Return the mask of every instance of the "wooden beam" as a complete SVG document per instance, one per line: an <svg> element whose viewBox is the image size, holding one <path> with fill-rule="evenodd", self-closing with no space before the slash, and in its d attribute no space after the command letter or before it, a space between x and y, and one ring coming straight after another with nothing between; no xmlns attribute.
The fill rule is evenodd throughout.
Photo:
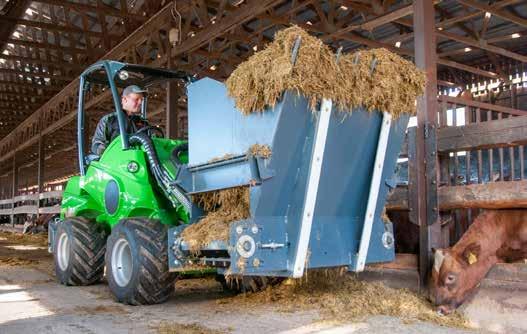
<svg viewBox="0 0 527 334"><path fill-rule="evenodd" d="M439 201L441 210L446 210L458 208L479 208L494 209L517 208L527 208L527 181L523 180L521 181L515 181L493 182L485 184L475 184L464 186L443 187L439 188Z"/></svg>
<svg viewBox="0 0 527 334"><path fill-rule="evenodd" d="M365 45L371 48L385 48L390 51L401 55L412 56L415 56L412 50L401 48L396 48L394 45L366 38L356 33L352 32L346 34L337 32L334 32L339 34L338 37L346 40ZM436 63L446 66L459 69L464 71L491 78L497 78L500 76L493 72L483 70L443 58L438 58ZM303 27L310 31L323 32L313 26L305 25ZM331 39L331 35L326 35L321 38L326 41Z"/></svg>
<svg viewBox="0 0 527 334"><path fill-rule="evenodd" d="M220 36L234 27L243 23L257 15L274 6L282 2L279 0L249 0L244 6L224 17L218 24L210 25L206 28L198 32L192 37L189 38L183 43L171 51L171 56L176 57L200 47L204 44Z"/></svg>
<svg viewBox="0 0 527 334"><path fill-rule="evenodd" d="M24 13L28 6L32 2L29 0L12 0L5 3L1 11L1 17L20 18ZM0 50L5 50L5 44L4 40L8 39L12 34L15 28L16 24L4 24L0 26Z"/></svg>
<svg viewBox="0 0 527 334"><path fill-rule="evenodd" d="M439 58L437 61L438 64L454 68L468 72L476 74L481 76L490 78L495 79L500 77L498 74L490 71L482 70L481 69L456 62L442 58Z"/></svg>
<svg viewBox="0 0 527 334"><path fill-rule="evenodd" d="M417 195L417 225L419 225L419 240L420 244L419 265L419 271L421 283L425 288L431 264L431 248L441 247L439 215L437 197L437 150L435 138L438 111L437 98L437 64L435 26L435 12L433 3L429 0L415 0L414 5L415 11L414 15L415 47L415 64L426 73L426 83L423 95L417 98L417 106L416 157Z"/></svg>
<svg viewBox="0 0 527 334"><path fill-rule="evenodd" d="M345 33L357 30L364 30L371 31L375 28L394 21L401 18L409 15L413 13L413 5L408 5L395 10L394 10L372 19L366 21L360 24L352 25L335 32L335 36Z"/></svg>
<svg viewBox="0 0 527 334"><path fill-rule="evenodd" d="M0 73L19 75L21 75L25 77L37 77L43 78L48 77L52 80L63 81L70 82L73 78L74 77L59 75L52 75L51 73L45 72L41 72L39 71L38 73L15 70L12 69L0 68Z"/></svg>
<svg viewBox="0 0 527 334"><path fill-rule="evenodd" d="M77 71L82 71L85 67L79 64L74 64L64 61L65 62L54 61L50 61L27 57L16 55L10 55L0 54L0 59L3 59L15 61L19 61L23 64L29 64L44 65L55 66L61 68L68 68L73 69ZM43 48L46 46L42 46Z"/></svg>
<svg viewBox="0 0 527 334"><path fill-rule="evenodd" d="M52 92L56 92L60 91L60 88L51 85L47 86L48 85L42 85L31 83L18 83L13 81L5 80L0 80L0 85L4 84L7 85L15 87L37 89L35 90L41 89L44 91Z"/></svg>
<svg viewBox="0 0 527 334"><path fill-rule="evenodd" d="M34 136L30 138L26 139L22 143L18 142L14 143L15 138L17 138L17 134L24 133L27 128L32 126L46 110L51 105L55 105L72 96L76 96L78 88L78 78L67 85L45 105L40 108L22 122L6 136L0 140L0 149L4 153L0 158L0 162L10 159L14 153L10 148L15 146L19 151L37 143L39 136ZM103 57L103 59L118 59L128 50L134 46L147 35L159 30L159 27L167 22L171 17L171 11L173 4L169 3L160 11L149 19L144 25L137 29ZM56 131L74 120L76 116L76 112L70 112L43 130L43 135ZM108 95L104 93L94 98L93 103L96 104L108 97ZM85 107L89 108L89 104Z"/></svg>
<svg viewBox="0 0 527 334"><path fill-rule="evenodd" d="M438 129L438 139L437 146L438 152L453 152L467 150L476 150L509 146L517 146L527 144L527 112L524 112L526 116L506 118L502 119L478 123L472 123L462 126L445 127Z"/></svg>
<svg viewBox="0 0 527 334"><path fill-rule="evenodd" d="M441 95L437 98L441 101L449 102L450 103L455 104L459 107L464 106L468 106L488 110L519 116L523 116L527 115L527 111L523 110L515 109L499 105L470 100L465 99L451 96Z"/></svg>
<svg viewBox="0 0 527 334"><path fill-rule="evenodd" d="M45 163L45 137L43 136L39 136L38 147L38 157L37 174L38 192L41 193L44 191L44 185Z"/></svg>
<svg viewBox="0 0 527 334"><path fill-rule="evenodd" d="M482 3L471 0L456 0L460 3L466 6L474 8L483 11L488 12L507 21L511 22L524 27L527 27L527 20L512 14L509 12L494 8L491 6L486 5Z"/></svg>
<svg viewBox="0 0 527 334"><path fill-rule="evenodd" d="M436 28L445 29L451 26L464 21L474 18L478 16L483 15L484 12L479 11L475 11L465 15L461 15L457 16L441 21L436 24ZM414 32L411 32L392 37L391 37L383 41L392 44L397 41L403 42L410 39L414 37ZM498 9L506 6L520 2L522 0L504 0L489 6L494 9ZM402 23L407 26L406 22L396 21L396 23ZM495 42L490 39L487 41L490 43Z"/></svg>
<svg viewBox="0 0 527 334"><path fill-rule="evenodd" d="M461 87L460 85L455 83L443 80L437 80L438 86L453 87Z"/></svg>
<svg viewBox="0 0 527 334"><path fill-rule="evenodd" d="M457 28L462 30L465 34L474 38L478 38L477 31L473 29L471 29L467 27L465 22L458 22L454 24ZM439 6L438 5L437 10L441 15L442 16L450 18L452 17L452 15L449 10Z"/></svg>
<svg viewBox="0 0 527 334"><path fill-rule="evenodd" d="M56 24L43 22L39 22L30 20L14 18L4 17L0 16L0 22L10 23L19 25L23 25L27 27L33 27L47 30L48 31L53 31L71 33L75 33L83 35L89 35L97 37L103 36L102 32L90 31L86 31L81 28L67 27ZM111 34L112 38L119 38L120 36Z"/></svg>
<svg viewBox="0 0 527 334"><path fill-rule="evenodd" d="M484 40L478 41L472 38L467 37L440 30L436 30L436 35L445 38L459 42L468 45L485 50L513 59L520 61L527 64L527 56L524 56L493 45L489 44Z"/></svg>
<svg viewBox="0 0 527 334"><path fill-rule="evenodd" d="M105 50L110 50L111 48L110 33L109 34L107 24L106 17L103 12L99 11L97 13L99 23L101 27L102 35L102 43L100 44L104 45ZM97 0L97 6L102 8L105 4L101 0Z"/></svg>
<svg viewBox="0 0 527 334"><path fill-rule="evenodd" d="M67 52L72 52L84 54L89 52L93 52L100 53L95 50L89 50L75 47L67 46L69 47L61 46L44 42L39 42L17 39L10 38L6 40L0 40L0 43L7 43L15 45L19 45L29 47L45 49L50 49L59 50Z"/></svg>
<svg viewBox="0 0 527 334"><path fill-rule="evenodd" d="M103 6L95 6L88 4L74 2L61 0L32 0L35 2L47 4L62 7L66 7L74 10L80 13L87 12L101 12L106 15L117 17L121 17L131 19L137 21L142 22L146 21L146 18L140 15L129 13L126 11L122 11L116 8L109 5L103 3Z"/></svg>
<svg viewBox="0 0 527 334"><path fill-rule="evenodd" d="M482 184L475 184L460 186L444 186L438 188L438 196L439 210L447 210L464 208L483 209L499 209L522 208L527 208L527 180L519 181L507 181L493 182ZM408 210L408 189L405 187L397 187L389 196L386 205L386 210Z"/></svg>

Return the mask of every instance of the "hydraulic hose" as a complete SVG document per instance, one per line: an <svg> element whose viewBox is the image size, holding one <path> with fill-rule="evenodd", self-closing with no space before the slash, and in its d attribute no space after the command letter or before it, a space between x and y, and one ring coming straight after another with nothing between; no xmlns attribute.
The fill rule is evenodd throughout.
<svg viewBox="0 0 527 334"><path fill-rule="evenodd" d="M145 133L138 133L133 135L128 139L131 145L140 144L147 155L150 170L162 191L175 207L179 204L183 205L187 210L189 213L191 208L191 203L186 193L176 182L170 175L165 168L160 162L151 138Z"/></svg>

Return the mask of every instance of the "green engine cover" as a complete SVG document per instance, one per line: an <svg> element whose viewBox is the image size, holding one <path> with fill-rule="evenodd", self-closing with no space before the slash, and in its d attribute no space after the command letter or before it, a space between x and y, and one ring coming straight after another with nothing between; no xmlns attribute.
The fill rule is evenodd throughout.
<svg viewBox="0 0 527 334"><path fill-rule="evenodd" d="M146 153L140 148L121 149L121 137L117 137L108 147L98 161L92 161L86 171L85 176L74 176L68 182L64 191L61 209L61 218L66 218L72 216L81 216L93 219L110 229L122 219L130 217L147 217L153 219L159 219L163 224L176 225L189 222L189 214L182 205L173 206L157 187L155 179L150 175ZM185 141L160 138L152 138L153 142L160 161L172 177L176 177L177 169L172 153L175 148L187 142ZM188 152L182 152L179 156L179 162L188 163Z"/></svg>

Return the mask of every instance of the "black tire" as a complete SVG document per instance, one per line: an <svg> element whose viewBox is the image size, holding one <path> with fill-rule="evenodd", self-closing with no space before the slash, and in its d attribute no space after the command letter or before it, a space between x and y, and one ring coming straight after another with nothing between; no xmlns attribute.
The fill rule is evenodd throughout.
<svg viewBox="0 0 527 334"><path fill-rule="evenodd" d="M72 217L59 222L57 228L57 232L53 248L54 261L56 277L61 284L68 285L90 285L98 282L103 278L104 270L104 257L106 246L106 234L101 226L82 217Z"/></svg>
<svg viewBox="0 0 527 334"><path fill-rule="evenodd" d="M145 305L163 303L170 297L174 290L174 285L177 275L169 272L168 263L168 227L155 220L140 218L130 218L121 220L113 229L107 241L106 265L107 263L106 275L110 290L119 302L132 305Z"/></svg>
<svg viewBox="0 0 527 334"><path fill-rule="evenodd" d="M236 293L244 293L253 292L251 293L262 291L267 289L267 287L276 285L282 282L283 278L278 277L256 276L238 276L226 277L222 275L217 275L216 280L221 283L224 290L229 291Z"/></svg>

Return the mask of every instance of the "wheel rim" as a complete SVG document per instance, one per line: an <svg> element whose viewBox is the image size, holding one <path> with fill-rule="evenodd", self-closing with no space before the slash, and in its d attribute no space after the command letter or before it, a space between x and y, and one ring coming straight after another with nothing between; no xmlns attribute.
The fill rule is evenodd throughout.
<svg viewBox="0 0 527 334"><path fill-rule="evenodd" d="M119 239L115 245L112 250L111 261L111 265L112 275L119 286L124 287L130 282L133 270L133 266L131 250L128 241L125 239Z"/></svg>
<svg viewBox="0 0 527 334"><path fill-rule="evenodd" d="M66 233L62 233L59 238L57 246L57 259L59 267L63 272L67 269L69 262L69 239L67 234Z"/></svg>

